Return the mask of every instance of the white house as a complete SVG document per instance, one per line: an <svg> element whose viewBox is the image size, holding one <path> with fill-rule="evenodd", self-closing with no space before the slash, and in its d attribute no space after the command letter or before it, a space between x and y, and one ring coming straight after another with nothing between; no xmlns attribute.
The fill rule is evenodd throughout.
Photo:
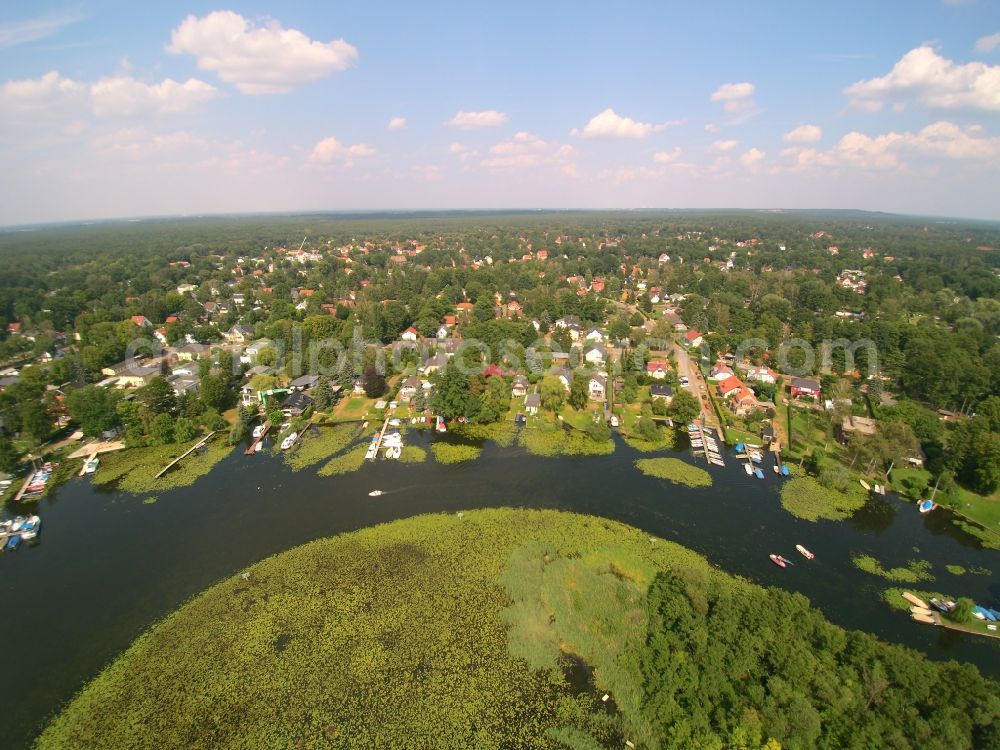
<svg viewBox="0 0 1000 750"><path fill-rule="evenodd" d="M409 341L414 342L418 340L419 336L419 332L412 326L410 326L402 332L400 338L405 341Z"/></svg>
<svg viewBox="0 0 1000 750"><path fill-rule="evenodd" d="M599 344L587 347L584 353L584 360L594 366L603 365L608 353L604 346Z"/></svg>
<svg viewBox="0 0 1000 750"><path fill-rule="evenodd" d="M596 328L591 328L587 333L585 337L585 341L596 343L600 343L604 341L604 335L600 330Z"/></svg>
<svg viewBox="0 0 1000 750"><path fill-rule="evenodd" d="M607 380L607 376L603 373L594 373L591 377L588 383L588 392L591 400L602 401L605 399Z"/></svg>

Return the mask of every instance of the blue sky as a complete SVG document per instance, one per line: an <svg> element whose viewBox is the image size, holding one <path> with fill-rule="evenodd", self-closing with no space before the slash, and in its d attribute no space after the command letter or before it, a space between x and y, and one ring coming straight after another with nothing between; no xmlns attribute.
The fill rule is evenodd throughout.
<svg viewBox="0 0 1000 750"><path fill-rule="evenodd" d="M842 207L1000 219L1000 8L995 0L868 1L819 4L796 2L634 3L576 2L479 4L459 3L212 3L7 2L0 14L0 224L160 214L331 209L561 207Z"/></svg>

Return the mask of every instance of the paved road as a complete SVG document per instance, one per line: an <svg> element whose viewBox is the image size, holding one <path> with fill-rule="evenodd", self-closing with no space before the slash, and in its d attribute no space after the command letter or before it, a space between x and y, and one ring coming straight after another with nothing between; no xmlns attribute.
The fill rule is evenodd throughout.
<svg viewBox="0 0 1000 750"><path fill-rule="evenodd" d="M718 420L710 403L706 404L703 398L707 399L707 385L699 369L684 348L675 342L673 348L677 364L679 377L687 377L689 382L687 388L698 400L702 407L702 417L706 426L719 428Z"/></svg>

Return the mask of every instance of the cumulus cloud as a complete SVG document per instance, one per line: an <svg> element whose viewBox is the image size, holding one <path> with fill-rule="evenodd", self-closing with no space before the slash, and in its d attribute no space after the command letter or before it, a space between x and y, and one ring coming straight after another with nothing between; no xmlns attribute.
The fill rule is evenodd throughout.
<svg viewBox="0 0 1000 750"><path fill-rule="evenodd" d="M90 96L94 113L100 116L123 116L128 117L145 114L175 114L189 112L218 97L220 93L214 86L194 78L181 83L168 78L157 84L148 84L127 76L117 76L102 79L90 86Z"/></svg>
<svg viewBox="0 0 1000 750"><path fill-rule="evenodd" d="M792 147L782 150L781 155L792 160L794 168L802 169L814 166L848 165L867 170L884 170L905 169L907 165L905 159L910 156L992 164L1000 162L1000 137L986 136L980 126L963 127L948 121L937 121L917 131L891 132L872 136L856 131L845 134L829 151L818 151L812 148Z"/></svg>
<svg viewBox="0 0 1000 750"><path fill-rule="evenodd" d="M407 128L407 121L405 117L395 116L390 119L388 123L388 129L393 130L399 130Z"/></svg>
<svg viewBox="0 0 1000 750"><path fill-rule="evenodd" d="M931 108L946 109L976 109L988 111L1000 111L1000 65L992 66L979 62L960 64L941 56L930 46L922 46L907 52L885 76L859 81L845 88L844 92L851 100L852 105L860 109L870 111L881 109L886 100L892 100L899 103L914 101Z"/></svg>
<svg viewBox="0 0 1000 750"><path fill-rule="evenodd" d="M729 139L731 140L715 140L709 147L707 152L717 154L727 153L733 150L738 145L738 141Z"/></svg>
<svg viewBox="0 0 1000 750"><path fill-rule="evenodd" d="M741 164L748 169L755 169L764 158L766 154L754 146L740 155L739 159Z"/></svg>
<svg viewBox="0 0 1000 750"><path fill-rule="evenodd" d="M559 168L568 173L575 173L574 161L577 152L571 145L548 142L536 135L522 131L517 133L511 138L500 142L491 147L487 156L481 162L481 166L492 169L520 169L541 166L551 166Z"/></svg>
<svg viewBox="0 0 1000 750"><path fill-rule="evenodd" d="M169 79L156 83L146 83L125 75L107 77L90 84L64 77L57 71L50 71L39 78L5 82L0 87L0 110L8 121L18 121L37 124L39 120L66 119L85 116L90 113L103 117L129 117L141 115L168 115L190 112L219 96L220 92L208 83L192 78L182 83Z"/></svg>
<svg viewBox="0 0 1000 750"><path fill-rule="evenodd" d="M669 151L661 151L654 153L653 158L654 162L662 164L675 162L680 158L682 151L681 147L678 146Z"/></svg>
<svg viewBox="0 0 1000 750"><path fill-rule="evenodd" d="M70 8L36 16L25 20L8 22L0 24L0 49L40 40L55 34L65 27L75 23L83 19L83 14L79 8Z"/></svg>
<svg viewBox="0 0 1000 750"><path fill-rule="evenodd" d="M39 78L7 81L0 86L0 113L6 114L8 118L26 117L65 116L69 110L86 102L87 85L63 76L57 71L50 71Z"/></svg>
<svg viewBox="0 0 1000 750"><path fill-rule="evenodd" d="M336 164L351 165L356 158L370 157L376 153L374 148L366 144L361 143L347 146L334 137L330 136L319 141L314 147L308 158L308 163L316 165L327 165Z"/></svg>
<svg viewBox="0 0 1000 750"><path fill-rule="evenodd" d="M494 110L488 110L484 111L458 111L446 124L452 127L463 129L475 129L499 126L506 123L509 118L505 113Z"/></svg>
<svg viewBox="0 0 1000 750"><path fill-rule="evenodd" d="M710 95L710 101L722 103L725 111L733 114L746 111L755 107L755 102L752 97L755 91L755 85L749 82L741 82L737 83L724 83Z"/></svg>
<svg viewBox="0 0 1000 750"><path fill-rule="evenodd" d="M173 54L189 54L197 58L198 68L216 73L223 82L234 84L242 93L254 95L283 93L305 83L323 78L334 72L345 70L358 60L358 50L343 39L326 42L314 41L300 31L283 28L276 20L269 20L259 26L233 11L215 11L201 18L190 14L173 32L167 50Z"/></svg>
<svg viewBox="0 0 1000 750"><path fill-rule="evenodd" d="M975 45L975 51L982 53L989 53L996 49L1000 44L1000 32L985 36L978 39Z"/></svg>
<svg viewBox="0 0 1000 750"><path fill-rule="evenodd" d="M806 124L797 127L786 133L782 137L783 141L790 143L813 143L822 139L822 129L816 125Z"/></svg>
<svg viewBox="0 0 1000 750"><path fill-rule="evenodd" d="M717 133L722 129L716 124L712 123L708 123L704 125L704 131L712 134Z"/></svg>
<svg viewBox="0 0 1000 750"><path fill-rule="evenodd" d="M637 121L629 117L620 116L612 108L608 108L594 116L582 129L574 128L570 134L588 138L603 138L634 139L643 138L654 132L660 132L673 123L669 122L659 123L646 123Z"/></svg>

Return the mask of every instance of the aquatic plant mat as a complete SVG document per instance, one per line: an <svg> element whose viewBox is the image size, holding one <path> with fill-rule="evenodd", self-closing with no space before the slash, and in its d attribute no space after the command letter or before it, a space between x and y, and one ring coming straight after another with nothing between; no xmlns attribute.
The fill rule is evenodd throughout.
<svg viewBox="0 0 1000 750"><path fill-rule="evenodd" d="M699 747L786 747L998 747L1000 716L999 686L965 664L929 661L924 655L831 625L800 595L761 587L723 573L689 550L605 519L548 511L489 509L450 515L421 516L311 543L266 560L207 590L145 633L55 717L37 743L39 748L477 748L622 748L628 740L638 749Z"/></svg>
<svg viewBox="0 0 1000 750"><path fill-rule="evenodd" d="M796 517L815 522L821 519L834 520L842 520L848 518L865 504L865 495L861 490L852 488L845 492L824 486L812 476L792 477L784 483L781 490L781 505L789 512Z"/></svg>
<svg viewBox="0 0 1000 750"><path fill-rule="evenodd" d="M690 487L706 487L712 485L712 477L707 471L676 458L653 458L651 459L640 459L635 462L636 467L644 474Z"/></svg>
<svg viewBox="0 0 1000 750"><path fill-rule="evenodd" d="M233 447L228 445L223 436L216 435L209 443L183 459L157 480L156 474L194 443L132 448L101 455L99 469L93 474L93 483L101 485L115 484L119 489L134 494L144 494L193 484L197 479L206 474L219 462L232 452Z"/></svg>

